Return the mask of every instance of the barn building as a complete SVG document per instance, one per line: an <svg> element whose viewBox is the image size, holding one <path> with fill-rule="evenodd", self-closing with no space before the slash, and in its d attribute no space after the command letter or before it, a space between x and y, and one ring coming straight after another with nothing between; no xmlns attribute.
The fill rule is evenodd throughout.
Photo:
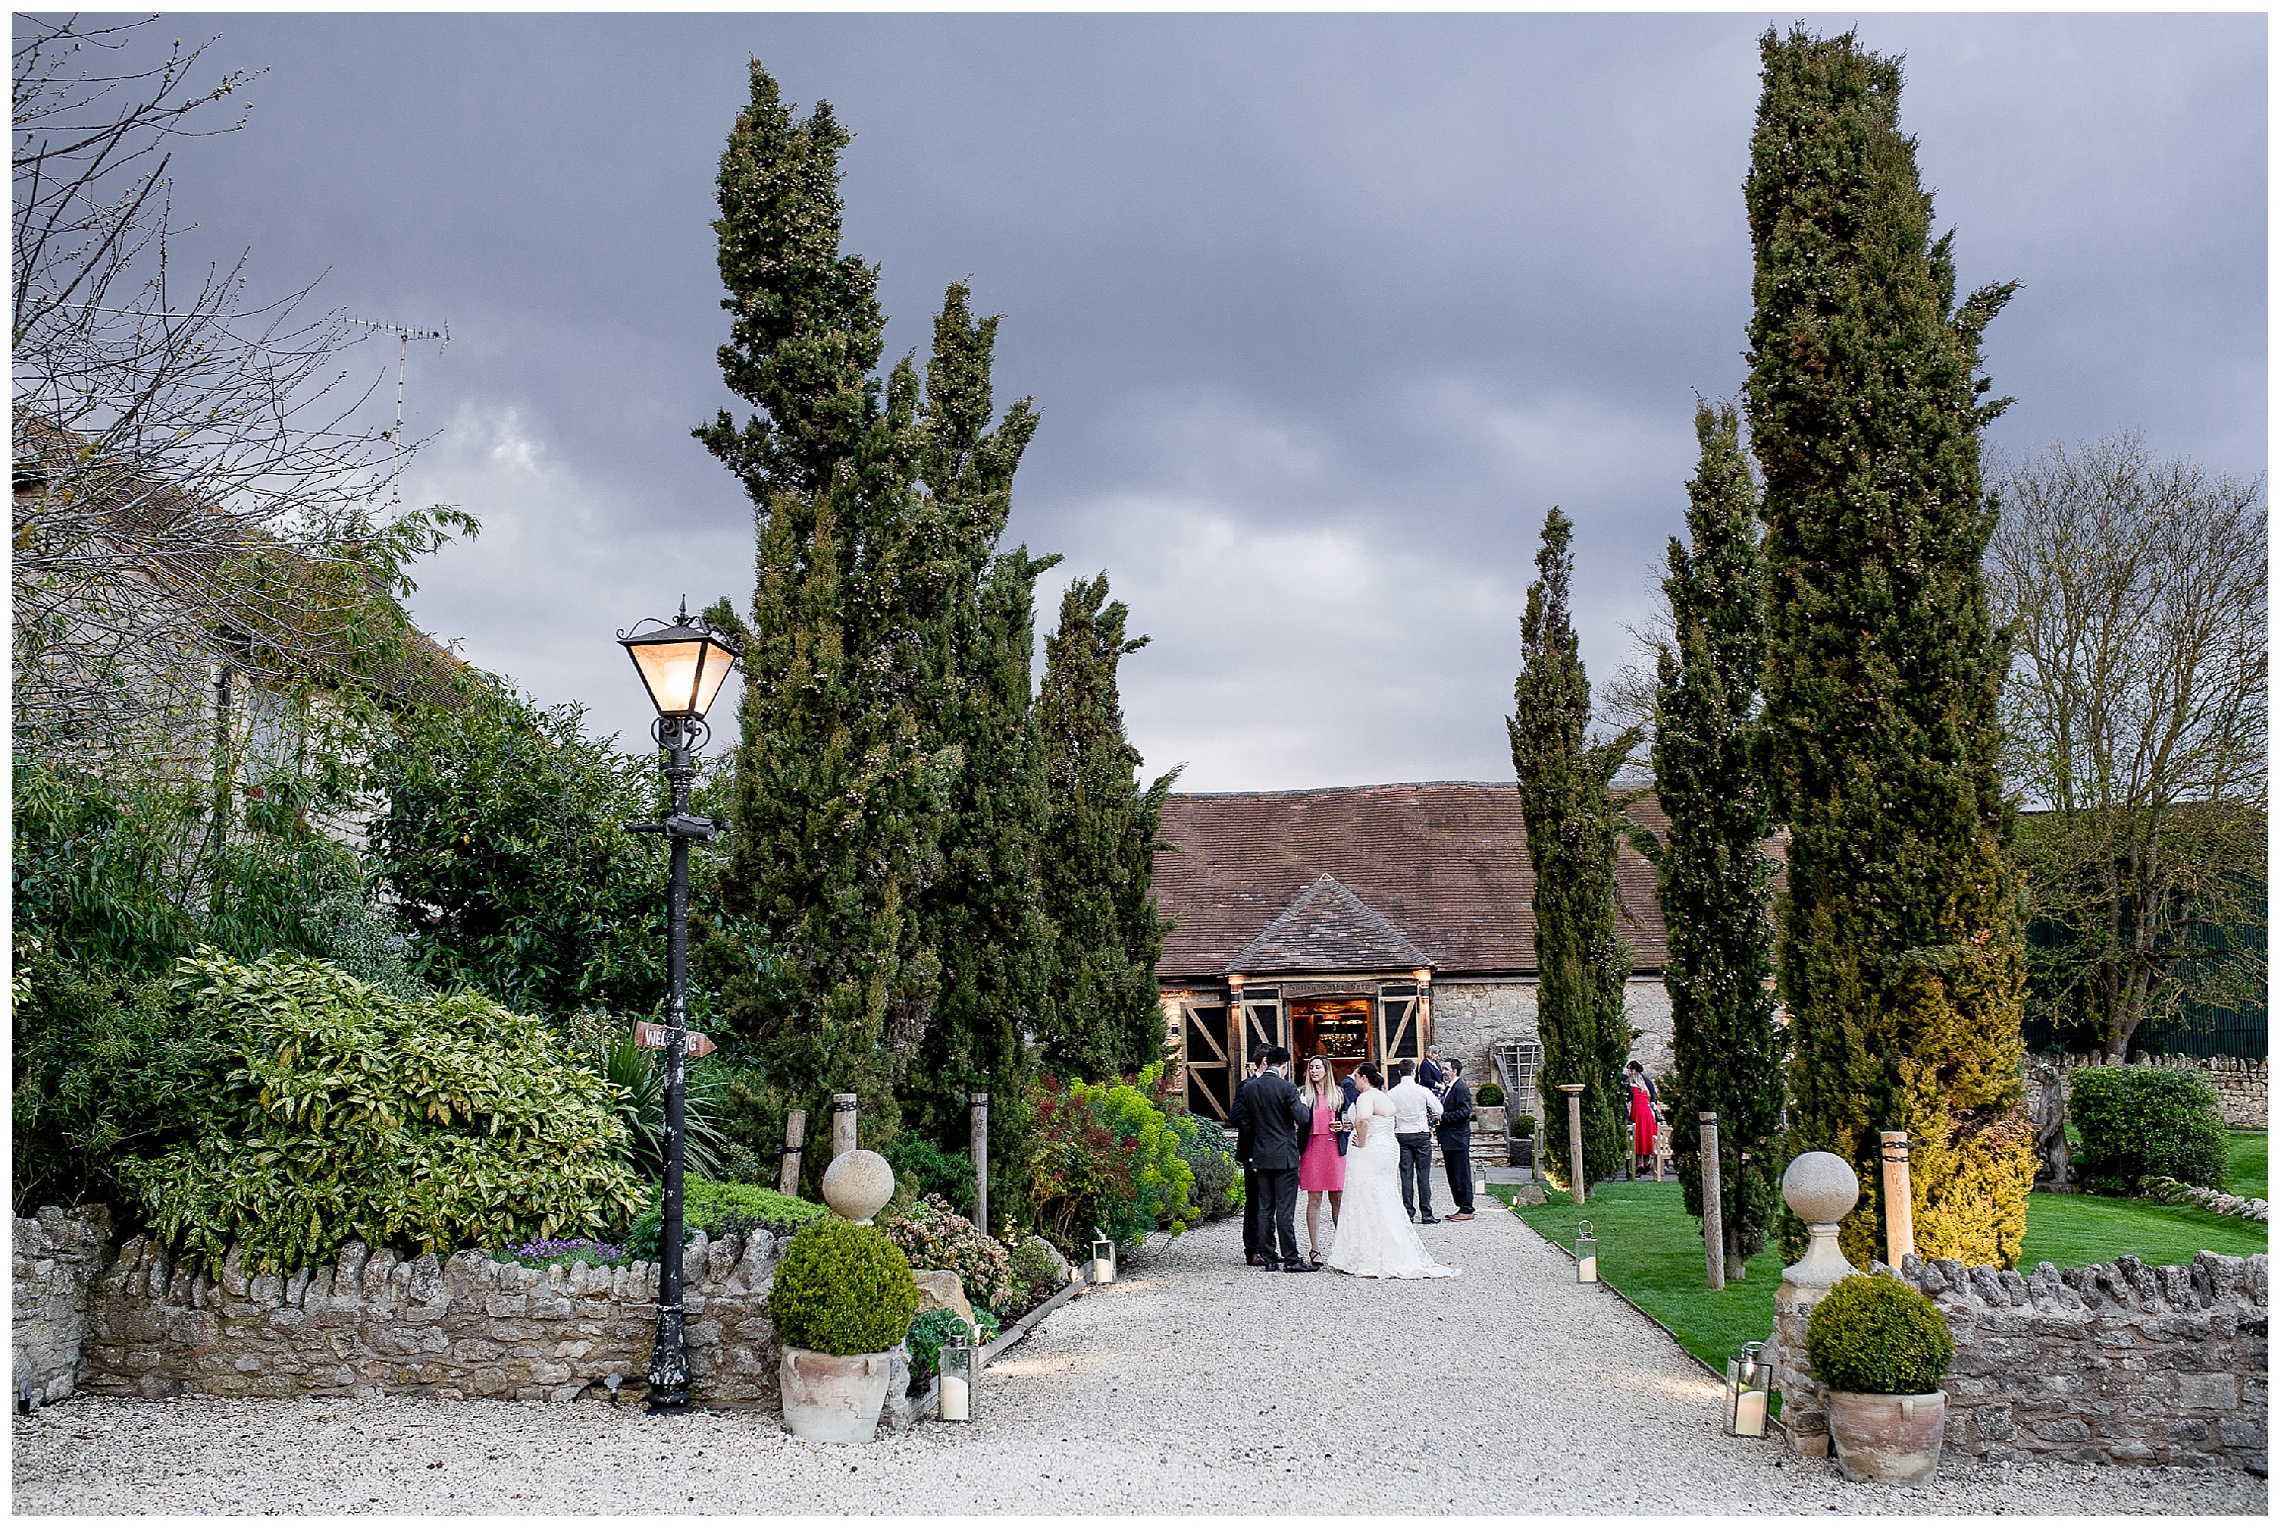
<svg viewBox="0 0 2280 1528"><path fill-rule="evenodd" d="M1442 782L1276 792L1184 794L1168 798L1153 873L1159 910L1172 922L1157 969L1168 1039L1194 1112L1224 1119L1249 1044L1282 1044L1300 1058L1325 1053L1341 1075L1362 1060L1418 1060L1430 1046L1462 1061L1467 1078L1521 1084L1516 1106L1541 1114L1532 1087L1537 1035L1534 881L1517 789L1513 784ZM1618 857L1618 927L1636 958L1626 1001L1637 1059L1658 1075L1670 1065L1671 1008L1661 977L1666 944L1652 866L1626 843ZM1651 796L1631 807L1633 819L1658 834L1667 824Z"/></svg>

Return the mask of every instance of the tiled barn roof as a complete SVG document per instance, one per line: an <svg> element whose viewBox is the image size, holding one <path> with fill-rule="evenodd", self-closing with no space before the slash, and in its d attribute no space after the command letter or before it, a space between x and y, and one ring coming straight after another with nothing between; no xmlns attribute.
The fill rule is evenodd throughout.
<svg viewBox="0 0 2280 1528"><path fill-rule="evenodd" d="M1249 975L1300 972L1374 972L1414 970L1431 964L1427 957L1406 937L1330 875L1323 874L1229 963L1229 970Z"/></svg>
<svg viewBox="0 0 2280 1528"><path fill-rule="evenodd" d="M1167 800L1160 837L1175 847L1157 851L1153 882L1160 911L1173 922L1157 969L1160 979L1213 978L1233 968L1251 975L1264 969L1244 963L1272 923L1323 877L1330 877L1422 954L1439 975L1534 973L1533 877L1517 790L1512 784L1441 782L1279 792L1171 795ZM1641 974L1659 972L1667 948L1652 866L1626 843L1618 855L1618 929L1631 944ZM1659 835L1668 824L1651 795L1632 805L1631 818Z"/></svg>

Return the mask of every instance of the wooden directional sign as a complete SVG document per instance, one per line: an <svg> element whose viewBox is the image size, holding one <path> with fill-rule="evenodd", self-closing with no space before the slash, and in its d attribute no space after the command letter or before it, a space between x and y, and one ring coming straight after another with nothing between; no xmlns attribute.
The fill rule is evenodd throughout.
<svg viewBox="0 0 2280 1528"><path fill-rule="evenodd" d="M662 1050L668 1048L670 1031L667 1025L642 1021L635 1024L635 1035L637 1046ZM685 1055L691 1059L703 1057L715 1051L716 1045L704 1034L691 1030L686 1033Z"/></svg>

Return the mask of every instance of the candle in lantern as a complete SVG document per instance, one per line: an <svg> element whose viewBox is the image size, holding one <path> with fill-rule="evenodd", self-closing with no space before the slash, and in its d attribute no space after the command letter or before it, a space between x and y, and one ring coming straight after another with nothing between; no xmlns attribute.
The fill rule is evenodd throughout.
<svg viewBox="0 0 2280 1528"><path fill-rule="evenodd" d="M1764 1390L1747 1390L1737 1397L1734 1431L1737 1436L1760 1438L1765 1437L1768 1399Z"/></svg>
<svg viewBox="0 0 2280 1528"><path fill-rule="evenodd" d="M1578 1283L1598 1283L1597 1258L1594 1254L1582 1257L1578 1264Z"/></svg>
<svg viewBox="0 0 2280 1528"><path fill-rule="evenodd" d="M946 1374L941 1378L940 1399L940 1413L943 1420L964 1422L970 1420L969 1383L963 1375Z"/></svg>

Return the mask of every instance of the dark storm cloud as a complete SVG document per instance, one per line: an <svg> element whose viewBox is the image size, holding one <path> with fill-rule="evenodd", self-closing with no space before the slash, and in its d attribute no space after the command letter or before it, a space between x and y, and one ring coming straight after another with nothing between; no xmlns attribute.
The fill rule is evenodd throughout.
<svg viewBox="0 0 2280 1528"><path fill-rule="evenodd" d="M1741 203L1762 19L1721 17L241 17L169 19L185 37L219 32L224 63L266 65L246 132L184 149L179 200L218 246L252 245L261 277L278 286L326 268L329 300L387 321L453 323L451 349L412 357L413 430L440 431L411 486L483 517L485 537L434 562L415 605L428 626L549 700L578 699L631 735L646 713L609 633L679 597L749 596L751 528L742 496L686 433L726 398L711 357L724 332L708 225L715 163L757 53L800 107L827 97L858 136L846 158L847 246L883 266L891 353L923 344L945 283L969 277L983 311L1001 311L1000 400L1034 394L1045 420L1017 483L1013 534L1082 573L1104 566L1154 644L1126 662L1127 718L1153 769L1185 760L1195 789L1508 775L1503 728L1537 526L1555 501L1576 518L1585 657L1602 680L1626 662L1692 464L1691 401L1738 389L1751 264ZM1994 433L2007 449L2139 426L2155 448L2245 476L2265 470L2265 23L2262 17L1942 16L1864 20L1870 46L1908 54L1904 117L1969 283L2016 277L2026 286L1989 335L1990 372L2019 402Z"/></svg>

